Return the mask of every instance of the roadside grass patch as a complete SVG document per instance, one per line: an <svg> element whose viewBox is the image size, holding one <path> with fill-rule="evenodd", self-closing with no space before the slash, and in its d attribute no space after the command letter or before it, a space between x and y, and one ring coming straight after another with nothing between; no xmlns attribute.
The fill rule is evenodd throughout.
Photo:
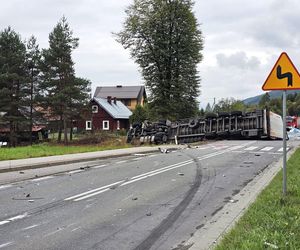
<svg viewBox="0 0 300 250"><path fill-rule="evenodd" d="M262 192L230 232L224 236L220 243L216 246L215 250L242 249L253 249L257 250L262 249L300 249L300 149L298 149L290 159L287 164L287 183L288 195L285 197L282 196L282 171L279 172L269 185Z"/></svg>
<svg viewBox="0 0 300 250"><path fill-rule="evenodd" d="M0 148L0 160L9 160L31 158L49 156L78 153L91 152L116 149L125 148L131 147L131 145L126 143L124 138L119 139L115 140L116 139L104 141L100 144L87 145L71 145L65 146L60 144L52 143L48 143L38 144L31 146L27 146L12 148Z"/></svg>

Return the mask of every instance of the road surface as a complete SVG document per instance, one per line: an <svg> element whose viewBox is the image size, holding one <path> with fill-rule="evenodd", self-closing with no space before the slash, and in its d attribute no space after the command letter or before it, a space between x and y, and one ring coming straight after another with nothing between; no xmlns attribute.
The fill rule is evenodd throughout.
<svg viewBox="0 0 300 250"><path fill-rule="evenodd" d="M268 165L278 160L282 154L282 141L232 141L219 141L196 147L163 153L141 154L89 162L88 166L82 162L82 169L0 186L0 249L92 249L115 250L138 249L142 250L151 249L181 249L181 245L185 242L228 202L236 202L231 198L237 193L259 173L265 169ZM293 147L289 142L289 150Z"/></svg>

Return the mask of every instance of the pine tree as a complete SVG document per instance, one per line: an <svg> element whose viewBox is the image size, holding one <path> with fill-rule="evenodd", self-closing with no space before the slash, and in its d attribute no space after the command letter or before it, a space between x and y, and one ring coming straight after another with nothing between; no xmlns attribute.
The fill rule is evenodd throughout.
<svg viewBox="0 0 300 250"><path fill-rule="evenodd" d="M17 146L19 127L24 120L24 117L21 112L25 109L26 85L25 81L26 77L25 63L26 53L26 46L22 41L20 35L9 27L0 32L0 111L2 114L1 122L9 126L10 131L9 138L9 146Z"/></svg>
<svg viewBox="0 0 300 250"><path fill-rule="evenodd" d="M124 24L123 30L117 34L117 40L123 45L125 49L130 49L131 55L140 67L147 87L150 91L149 104L150 109L156 112L159 118L177 119L188 117L195 115L198 109L197 97L199 94L200 78L197 71L197 64L202 60L203 38L198 26L197 21L192 11L193 3L191 0L135 0L133 4L128 7L126 11L127 17Z"/></svg>
<svg viewBox="0 0 300 250"><path fill-rule="evenodd" d="M63 17L54 28L49 37L49 49L43 50L42 55L43 82L41 86L44 90L44 106L49 107L50 110L53 116L59 116L60 121L59 124L59 132L58 141L61 141L62 128L64 128L64 141L66 145L68 141L67 134L67 122L71 115L70 103L72 102L72 91L74 91L75 76L74 63L72 59L72 51L78 47L78 38L74 38L73 34L65 17Z"/></svg>
<svg viewBox="0 0 300 250"><path fill-rule="evenodd" d="M31 36L28 41L27 44L26 62L28 85L28 98L29 114L28 114L30 122L29 121L30 141L31 146L32 144L32 138L33 114L33 109L35 104L37 104L37 98L40 86L40 67L41 53L35 37Z"/></svg>

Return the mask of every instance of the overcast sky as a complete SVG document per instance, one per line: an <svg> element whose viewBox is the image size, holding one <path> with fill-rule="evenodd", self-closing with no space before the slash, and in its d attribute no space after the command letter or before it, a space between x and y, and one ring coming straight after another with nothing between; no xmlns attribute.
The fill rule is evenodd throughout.
<svg viewBox="0 0 300 250"><path fill-rule="evenodd" d="M296 0L272 0L254 1L232 0L195 0L194 11L205 39L204 59L199 66L199 73L201 77L201 94L199 98L202 108L215 97L218 100L227 97L233 97L237 99L242 99L263 93L261 87L281 52L286 51L296 66L300 70L300 2ZM121 29L125 16L124 9L134 0L11 0L7 1L1 0L0 17L0 30L10 26L25 39L32 34L36 36L41 48L48 48L48 35L61 17L66 16L75 36L79 38L79 48L74 51L74 58L77 75L92 80L93 91L97 85L134 85L143 83L138 67L130 57L129 52L125 50L114 39L111 32L117 32Z"/></svg>

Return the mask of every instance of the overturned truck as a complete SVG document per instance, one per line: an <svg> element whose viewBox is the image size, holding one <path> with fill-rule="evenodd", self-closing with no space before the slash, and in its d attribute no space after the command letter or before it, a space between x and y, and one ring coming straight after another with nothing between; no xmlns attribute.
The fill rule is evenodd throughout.
<svg viewBox="0 0 300 250"><path fill-rule="evenodd" d="M174 122L166 121L161 121L152 123L147 121L143 123L135 123L127 134L127 142L130 143L137 140L141 143L153 143L157 144L164 143L174 143L178 144L196 142L205 139L230 138L247 139L283 139L283 125L281 116L265 109L263 110L257 110L250 112L233 111L229 113L223 112L217 114L213 113L207 114L203 117L179 120Z"/></svg>

